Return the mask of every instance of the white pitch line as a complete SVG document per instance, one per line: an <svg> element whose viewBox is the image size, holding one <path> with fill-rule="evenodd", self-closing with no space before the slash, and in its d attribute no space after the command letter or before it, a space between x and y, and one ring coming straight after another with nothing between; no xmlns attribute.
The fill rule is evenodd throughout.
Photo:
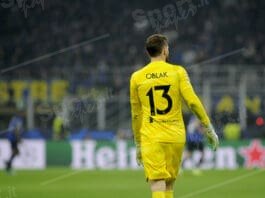
<svg viewBox="0 0 265 198"><path fill-rule="evenodd" d="M110 34L106 34L99 36L79 43L74 45L72 45L62 49L49 53L46 54L32 59L9 67L1 70L1 74L14 70L27 65L33 63L46 59L59 54L70 51L71 50L84 46L91 43L95 42L99 40L101 40L110 36Z"/></svg>
<svg viewBox="0 0 265 198"><path fill-rule="evenodd" d="M208 187L197 191L192 193L190 193L180 197L180 198L184 198L193 197L193 196L201 194L217 188L224 186L228 184L233 183L240 180L247 178L260 173L265 171L265 169L261 169L259 170L254 172L248 173L238 177L222 182Z"/></svg>
<svg viewBox="0 0 265 198"><path fill-rule="evenodd" d="M79 171L70 172L72 173L64 174L62 175L49 180L47 180L43 182L39 185L44 186L45 186L47 185L58 181L72 176L80 173L85 171L87 170L77 170Z"/></svg>

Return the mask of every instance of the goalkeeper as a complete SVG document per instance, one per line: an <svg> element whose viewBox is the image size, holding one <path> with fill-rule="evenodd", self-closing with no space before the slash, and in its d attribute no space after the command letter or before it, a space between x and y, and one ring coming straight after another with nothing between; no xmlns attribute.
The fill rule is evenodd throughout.
<svg viewBox="0 0 265 198"><path fill-rule="evenodd" d="M182 117L181 104L182 98L186 102L188 106L201 122L205 130L205 134L214 150L219 146L218 138L203 106L194 91L184 68L180 66L171 64L167 62L169 54L168 44L165 35L156 34L149 37L146 42L146 50L150 58L150 63L132 74L130 81L130 98L132 118L132 125L137 152L137 163L143 165L147 181L149 181L152 193L152 198L173 198L173 191L174 183L180 167L183 150L186 139L184 122Z"/></svg>

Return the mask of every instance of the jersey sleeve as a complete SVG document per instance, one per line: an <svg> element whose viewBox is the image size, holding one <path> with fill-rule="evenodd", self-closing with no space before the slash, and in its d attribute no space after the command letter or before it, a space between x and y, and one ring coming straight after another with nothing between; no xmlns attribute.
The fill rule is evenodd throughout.
<svg viewBox="0 0 265 198"><path fill-rule="evenodd" d="M209 117L208 116L200 100L194 91L194 90L191 84L187 73L185 69L181 67L179 81L180 79L180 90L182 97L192 112L194 113L204 126L208 126L210 123Z"/></svg>
<svg viewBox="0 0 265 198"><path fill-rule="evenodd" d="M140 144L140 131L142 119L142 114L141 105L138 94L136 81L134 75L132 75L130 82L130 98L131 110L132 124L132 128L134 136L134 139L137 144Z"/></svg>

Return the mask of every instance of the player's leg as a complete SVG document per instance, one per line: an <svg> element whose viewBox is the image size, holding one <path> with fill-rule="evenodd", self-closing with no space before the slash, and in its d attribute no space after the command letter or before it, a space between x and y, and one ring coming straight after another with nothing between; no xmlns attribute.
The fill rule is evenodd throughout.
<svg viewBox="0 0 265 198"><path fill-rule="evenodd" d="M173 198L174 196L173 191L174 193L174 188L175 178L174 180L170 180L166 181L166 191L165 195L167 195L164 197L169 198Z"/></svg>
<svg viewBox="0 0 265 198"><path fill-rule="evenodd" d="M142 159L142 160L146 177L149 182L151 188L152 194L152 198L165 198L166 185L166 181L170 176L170 175L166 169L165 152L162 147L160 143L150 143L141 145Z"/></svg>
<svg viewBox="0 0 265 198"><path fill-rule="evenodd" d="M201 169L200 169L203 162L204 156L203 147L203 143L204 142L200 141L196 143L196 150L200 152L200 157L198 161L199 162L196 162L194 169L193 168L192 173L196 176L200 176L202 173Z"/></svg>
<svg viewBox="0 0 265 198"><path fill-rule="evenodd" d="M189 140L187 143L187 148L186 146L187 149L184 156L183 163L182 162L183 166L187 160L191 159L194 149L194 147L195 147L193 142Z"/></svg>
<svg viewBox="0 0 265 198"><path fill-rule="evenodd" d="M166 198L165 192L166 190L166 183L164 179L160 180L151 180L149 181L152 193L152 198Z"/></svg>
<svg viewBox="0 0 265 198"><path fill-rule="evenodd" d="M200 167L202 165L204 158L204 145L202 141L201 140L198 144L198 151L200 151L200 158L198 162L197 167Z"/></svg>
<svg viewBox="0 0 265 198"><path fill-rule="evenodd" d="M166 198L173 198L174 196L174 186L175 180L181 167L181 163L184 146L184 144L165 144L167 153L166 157L167 165L167 169L171 176L170 178L166 180Z"/></svg>
<svg viewBox="0 0 265 198"><path fill-rule="evenodd" d="M9 159L6 164L6 169L7 171L11 171L12 170L12 166L14 158L19 154L19 152L17 142L11 142L11 155Z"/></svg>

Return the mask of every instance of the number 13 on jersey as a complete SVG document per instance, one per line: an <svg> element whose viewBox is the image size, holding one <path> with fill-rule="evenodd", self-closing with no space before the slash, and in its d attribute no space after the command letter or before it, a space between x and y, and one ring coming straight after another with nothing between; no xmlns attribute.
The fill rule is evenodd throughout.
<svg viewBox="0 0 265 198"><path fill-rule="evenodd" d="M171 110L172 106L172 99L168 93L170 88L170 85L160 85L152 87L148 90L148 91L146 95L147 96L149 97L150 110L151 116L155 116L156 114L163 115L167 114ZM167 107L164 109L159 109L155 107L155 104L154 91L158 91L160 90L164 91L163 92L161 96L161 97L166 99L167 101Z"/></svg>

